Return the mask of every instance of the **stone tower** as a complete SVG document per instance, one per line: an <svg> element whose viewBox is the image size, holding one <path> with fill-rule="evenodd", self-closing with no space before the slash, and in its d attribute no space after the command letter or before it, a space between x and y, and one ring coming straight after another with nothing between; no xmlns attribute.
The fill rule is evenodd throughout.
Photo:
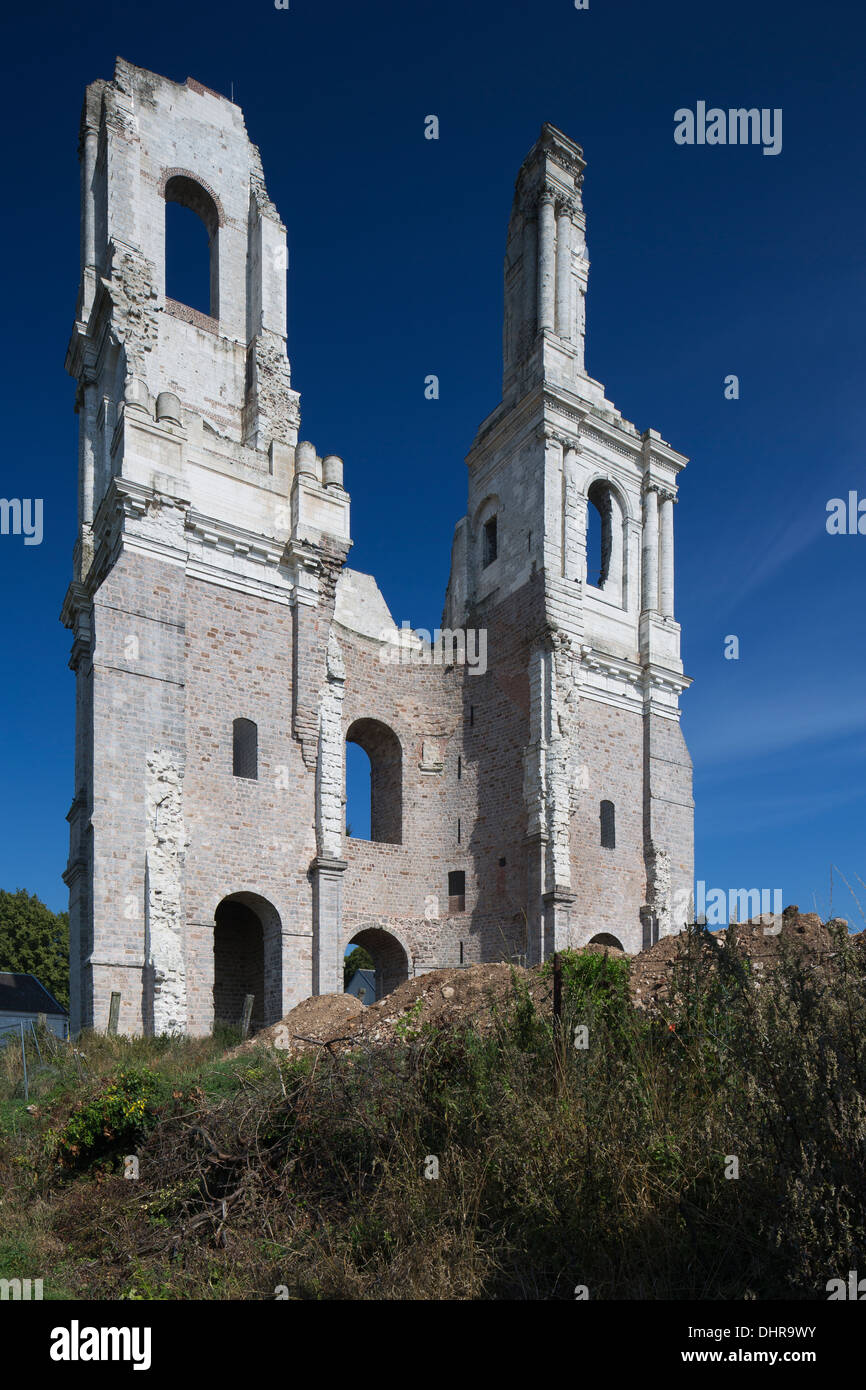
<svg viewBox="0 0 866 1390"><path fill-rule="evenodd" d="M299 408L286 353L286 236L237 106L191 79L180 86L118 59L113 81L97 81L87 89L81 124L81 286L66 366L79 384L79 535L63 618L75 635L72 662L77 678L76 794L71 811L70 897L72 990L78 1027L103 1018L111 990L121 991L125 1026L177 1030L197 1016L214 969L197 954L213 955L214 906L209 890L252 891L231 878L235 863L255 852L257 894L305 875L316 850L314 790L321 686L327 655L316 639L320 610L327 612L349 544L349 498L342 486L342 463L298 441ZM268 711L284 729L284 747L270 750L270 794L250 800L250 779L203 777L221 721L218 690L237 689L237 716ZM165 202L186 204L208 228L211 313L201 313L165 295ZM301 924L308 946L309 910L263 913L265 969L281 955L285 938ZM310 993L310 950L291 961L287 992ZM310 804L288 823L284 803L294 789ZM268 1014L282 1011L282 990L265 1004Z"/></svg>
<svg viewBox="0 0 866 1390"><path fill-rule="evenodd" d="M585 253L581 150L547 125L519 175L506 252L503 404L484 422L469 457L469 510L456 529L445 616L452 656L439 662L423 639L404 640L372 578L346 568L351 533L341 457L299 439L300 409L286 354L286 236L237 106L189 78L182 86L118 60L113 78L88 87L81 123L81 285L68 357L79 418L79 534L62 618L73 633L77 728L69 862L73 1028L105 1025L112 991L121 993L120 1031L207 1031L216 1020L236 1021L250 995L255 1025L274 1021L306 995L341 989L343 950L354 941L372 952L379 994L414 972L512 956L537 960L554 948L609 934L630 950L684 923L693 856L690 765L677 720L684 685L673 605L672 507L683 459L651 430L640 437L583 370ZM174 201L192 210L206 227L210 278L209 314L168 298L165 285L165 205ZM371 839L346 834L345 744L358 744L370 759ZM464 628L485 632L487 669L461 661ZM592 508L601 536L600 573L586 578L586 523Z"/></svg>
<svg viewBox="0 0 866 1390"><path fill-rule="evenodd" d="M584 366L585 302L589 262L581 191L585 166L581 148L547 123L518 175L506 246L502 403L482 424L469 456L469 508L456 530L447 623L488 628L490 721L519 758L520 778L496 766L495 744L485 750L483 782L496 789L489 802L520 800L526 856L527 949L530 962L596 934L612 936L632 952L685 924L693 872L693 813L691 763L679 726L679 693L686 687L673 604L673 513L679 472L687 462L652 429L640 434L615 408ZM587 574L587 523L593 512L600 532L599 572ZM514 699L516 681L528 683L522 711Z"/></svg>

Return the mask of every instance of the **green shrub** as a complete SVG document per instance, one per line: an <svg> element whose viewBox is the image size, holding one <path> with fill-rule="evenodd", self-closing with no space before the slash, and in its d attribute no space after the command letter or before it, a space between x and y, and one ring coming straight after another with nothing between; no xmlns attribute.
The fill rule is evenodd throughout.
<svg viewBox="0 0 866 1390"><path fill-rule="evenodd" d="M119 1156L130 1152L156 1122L158 1105L165 1095L165 1085L153 1072L142 1069L129 1069L121 1072L94 1095L78 1102L60 1131L49 1130L45 1138L45 1152L66 1169L82 1169L96 1164L101 1167L114 1167Z"/></svg>

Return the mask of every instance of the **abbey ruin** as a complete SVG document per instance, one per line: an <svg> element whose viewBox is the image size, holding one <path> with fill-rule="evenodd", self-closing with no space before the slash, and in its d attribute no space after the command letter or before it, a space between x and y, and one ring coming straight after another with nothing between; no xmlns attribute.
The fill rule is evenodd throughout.
<svg viewBox="0 0 866 1390"><path fill-rule="evenodd" d="M457 523L441 628L486 633L486 665L380 660L383 647L405 644L372 577L349 569L351 464L301 438L299 399L286 353L286 232L238 106L191 79L180 85L118 59L114 76L88 87L81 121L81 282L68 356L79 419L79 532L62 620L72 631L78 722L69 856L73 1029L105 1025L112 991L121 993L120 1032L209 1031L216 1020L238 1020L245 995L254 995L254 1023L273 1023L307 995L342 990L342 956L350 941L365 945L375 960L377 994L427 969L516 957L530 964L599 936L632 951L684 925L692 881L692 768L678 722L684 677L674 607L673 512L683 458L653 429L638 433L584 369L586 253L582 149L548 123L519 170L506 244L503 400L482 423L468 456L467 514ZM210 313L165 297L165 207L176 201L203 220L210 243ZM371 839L345 834L345 744L359 744L371 759ZM600 529L600 564L587 574L587 519Z"/></svg>

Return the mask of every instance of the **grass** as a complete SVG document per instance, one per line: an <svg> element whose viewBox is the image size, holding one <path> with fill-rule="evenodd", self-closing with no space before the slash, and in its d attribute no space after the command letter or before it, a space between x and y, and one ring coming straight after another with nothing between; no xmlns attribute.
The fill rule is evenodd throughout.
<svg viewBox="0 0 866 1390"><path fill-rule="evenodd" d="M11 1055L0 1061L0 1277L43 1277L47 1297L158 1299L268 1298L279 1285L294 1299L571 1299L582 1284L593 1298L672 1299L825 1298L826 1281L866 1265L866 953L840 934L837 951L819 972L788 954L768 981L756 982L735 943L719 946L697 931L688 936L664 1016L648 1017L628 1002L627 962L589 955L563 959L565 1057L556 1094L552 1028L518 980L490 1035L407 1026L392 1048L294 1059L262 1050L227 1059L224 1040L83 1038L81 1069L70 1049L60 1049L34 1081L37 1115L26 1113ZM129 1133L115 1133L122 1079L145 1072L145 1120L134 1133L140 1178L121 1176ZM91 1124L91 1150L65 1162L56 1140L106 1116L107 1135ZM571 1045L585 1027L588 1046Z"/></svg>

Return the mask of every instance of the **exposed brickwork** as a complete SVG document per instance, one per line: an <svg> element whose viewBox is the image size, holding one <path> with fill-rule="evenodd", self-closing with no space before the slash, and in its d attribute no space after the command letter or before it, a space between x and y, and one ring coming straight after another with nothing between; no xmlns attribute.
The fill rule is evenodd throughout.
<svg viewBox="0 0 866 1390"><path fill-rule="evenodd" d="M503 402L482 425L469 457L469 509L456 528L443 626L473 633L474 661L422 662L418 639L405 644L372 579L344 568L351 541L342 460L298 439L299 410L285 347L285 234L237 107L190 80L182 87L119 60L114 79L88 88L82 126L84 207L81 294L67 364L80 383L80 533L63 618L72 631L78 726L69 861L73 1026L106 1026L111 991L122 993L120 1029L206 1032L218 1019L238 1020L245 995L254 994L253 1026L272 1023L310 993L340 990L344 946L358 940L374 954L379 994L413 972L515 957L530 962L604 932L635 952L646 924L664 934L682 926L692 870L691 768L677 719L683 677L673 605L672 515L683 460L652 430L639 435L583 369L585 236L580 149L548 125L522 168L509 229ZM211 270L217 321L164 298L164 191L170 174L184 175L169 191L195 210L216 205L220 223ZM372 842L345 835L345 739L365 747L372 763ZM601 588L586 582L586 508L602 488L608 577ZM233 720L256 724L258 777L233 776ZM616 847L600 845L599 806L614 804ZM464 902L448 891L452 873L465 875Z"/></svg>

